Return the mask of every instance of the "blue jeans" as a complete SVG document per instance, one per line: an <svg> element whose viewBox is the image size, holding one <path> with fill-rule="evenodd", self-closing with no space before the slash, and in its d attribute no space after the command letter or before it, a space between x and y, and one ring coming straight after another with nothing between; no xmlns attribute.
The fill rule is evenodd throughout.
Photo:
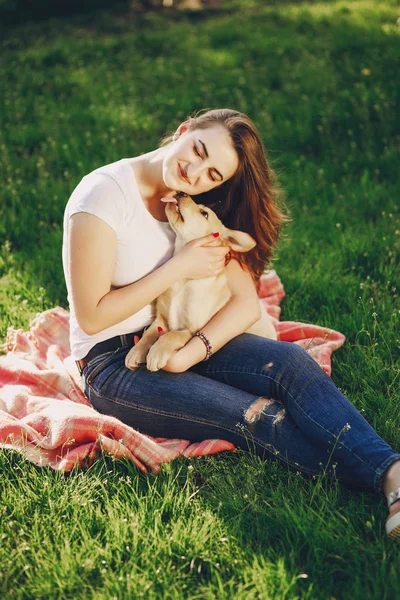
<svg viewBox="0 0 400 600"><path fill-rule="evenodd" d="M311 475L327 474L334 475L343 483L359 489L382 491L382 476L388 467L400 457L375 431L307 352L295 344L270 340L251 334L244 333L231 340L207 361L197 364L184 373L149 372L143 364L135 372L127 369L124 363L128 347L103 354L90 361L83 370L85 393L94 408L103 414L110 414L143 433L156 437L179 438L194 441L219 438L227 440L244 449L253 449L262 457L278 460L293 469ZM258 399L267 399L256 421L249 422L247 411Z"/></svg>

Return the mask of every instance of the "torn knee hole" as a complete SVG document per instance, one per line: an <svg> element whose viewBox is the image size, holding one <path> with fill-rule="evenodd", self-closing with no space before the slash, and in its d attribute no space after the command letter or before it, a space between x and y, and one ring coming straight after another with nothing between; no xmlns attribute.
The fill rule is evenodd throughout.
<svg viewBox="0 0 400 600"><path fill-rule="evenodd" d="M279 411L277 415L275 417L273 423L273 425L276 425L282 422L284 419L286 415L286 410L284 407L283 409Z"/></svg>
<svg viewBox="0 0 400 600"><path fill-rule="evenodd" d="M254 423L254 422L259 420L262 413L264 409L274 403L274 400L262 398L256 401L249 407L244 416L246 422L250 423Z"/></svg>

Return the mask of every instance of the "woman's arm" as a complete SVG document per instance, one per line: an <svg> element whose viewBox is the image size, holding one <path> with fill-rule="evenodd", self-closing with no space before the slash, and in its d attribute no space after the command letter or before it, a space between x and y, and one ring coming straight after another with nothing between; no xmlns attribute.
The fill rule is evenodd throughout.
<svg viewBox="0 0 400 600"><path fill-rule="evenodd" d="M77 320L80 327L87 335L93 335L122 321L133 315L152 302L176 282L186 277L191 278L209 277L220 273L223 269L227 249L224 245L213 247L206 245L216 241L212 234L191 242L156 270L133 283L120 288L112 288L111 283L117 252L117 237L113 228L100 218L88 213L80 212L70 216L69 249L69 263L70 285Z"/></svg>
<svg viewBox="0 0 400 600"><path fill-rule="evenodd" d="M101 219L91 214L80 212L70 217L69 264L70 282L76 315L79 325L86 334L93 335L126 319L151 302L183 276L174 261L174 257L153 272L132 284L116 289L111 289L111 280L117 252L117 239L115 231Z"/></svg>
<svg viewBox="0 0 400 600"><path fill-rule="evenodd" d="M232 295L231 299L214 316L201 330L209 340L214 353L235 337L243 333L253 324L261 318L261 310L258 295L250 274L242 269L238 261L232 259L227 266L228 281ZM203 341L196 336L191 339L184 347L174 354L163 369L171 372L183 372L204 359L206 355L206 349Z"/></svg>

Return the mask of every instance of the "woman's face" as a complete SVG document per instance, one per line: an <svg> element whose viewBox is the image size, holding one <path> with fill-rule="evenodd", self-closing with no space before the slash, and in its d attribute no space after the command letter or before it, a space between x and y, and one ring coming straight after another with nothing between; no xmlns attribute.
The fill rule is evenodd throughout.
<svg viewBox="0 0 400 600"><path fill-rule="evenodd" d="M221 125L212 126L206 129L199 129L191 131L187 131L187 121L177 129L180 134L178 139L169 145L163 161L163 178L165 183L170 189L184 192L190 195L194 195L206 192L219 186L234 175L239 165L237 154L233 147L228 131Z"/></svg>

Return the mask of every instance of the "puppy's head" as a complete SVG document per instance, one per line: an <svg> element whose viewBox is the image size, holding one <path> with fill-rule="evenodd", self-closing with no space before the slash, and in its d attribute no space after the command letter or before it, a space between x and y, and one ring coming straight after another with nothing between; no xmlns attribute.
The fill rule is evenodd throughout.
<svg viewBox="0 0 400 600"><path fill-rule="evenodd" d="M215 242L215 245L223 244L227 245L233 250L237 252L246 252L252 249L256 244L255 240L247 233L225 227L213 210L202 204L198 204L188 195L182 192L178 192L172 196L161 198L162 201L166 203L165 211L170 225L176 234L179 245L183 245L193 240L207 235L211 233L219 232L220 236Z"/></svg>

